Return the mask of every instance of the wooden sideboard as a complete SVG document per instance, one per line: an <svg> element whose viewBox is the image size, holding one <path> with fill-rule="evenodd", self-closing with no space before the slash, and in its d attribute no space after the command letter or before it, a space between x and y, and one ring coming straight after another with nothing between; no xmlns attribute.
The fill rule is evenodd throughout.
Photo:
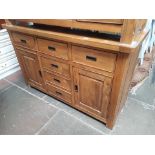
<svg viewBox="0 0 155 155"><path fill-rule="evenodd" d="M126 100L130 83L140 49L141 43L148 33L143 30L146 20L30 20L25 20L6 21L7 23L2 26L8 30L12 41L24 76L27 84L40 90L54 97L79 110L105 123L108 128L112 128L119 112L123 106ZM118 41L99 36L101 33L91 32L83 33L81 29L94 30L94 24L96 24L95 30L114 33L118 33L119 31L120 37ZM33 22L35 26L28 26L25 24L17 24L17 22ZM84 22L85 26L78 25ZM79 31L73 30L75 27Z"/></svg>

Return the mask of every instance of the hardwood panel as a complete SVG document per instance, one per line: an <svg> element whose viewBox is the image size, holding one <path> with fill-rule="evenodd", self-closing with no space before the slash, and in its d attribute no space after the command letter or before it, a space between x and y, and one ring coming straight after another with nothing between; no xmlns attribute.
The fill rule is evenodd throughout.
<svg viewBox="0 0 155 155"><path fill-rule="evenodd" d="M103 23L103 20L101 24L101 20L99 24L99 22L85 21L86 22L82 21L82 22L77 20L73 20L73 28L88 30L95 31L106 32L116 34L114 33L118 34L122 33L121 32L122 25L120 24L119 24Z"/></svg>
<svg viewBox="0 0 155 155"><path fill-rule="evenodd" d="M38 47L39 51L40 51L53 57L61 58L67 60L69 59L68 52L68 47L67 43L63 43L49 40L43 39L39 39L41 38L37 39L38 45Z"/></svg>
<svg viewBox="0 0 155 155"><path fill-rule="evenodd" d="M91 67L107 71L109 72L113 72L115 68L116 54L104 52L105 51L99 51L91 49L90 49L76 46L72 46L72 58L73 62L79 63L84 65L91 66Z"/></svg>
<svg viewBox="0 0 155 155"><path fill-rule="evenodd" d="M42 73L40 67L38 58L36 54L23 50L15 48L16 52L16 53L19 61L23 69L23 71L26 75L26 76L28 83L32 83L38 87L43 89L44 85L42 77Z"/></svg>
<svg viewBox="0 0 155 155"><path fill-rule="evenodd" d="M96 23L103 24L107 23L105 24L123 24L123 19L77 19L77 21L82 22L87 22L91 24L92 23Z"/></svg>
<svg viewBox="0 0 155 155"><path fill-rule="evenodd" d="M99 116L106 117L107 109L107 107L109 103L111 88L111 84L112 80L109 78L93 73L75 68L73 68L74 78L74 88L75 102L75 106L79 107L85 111L89 111L94 114Z"/></svg>

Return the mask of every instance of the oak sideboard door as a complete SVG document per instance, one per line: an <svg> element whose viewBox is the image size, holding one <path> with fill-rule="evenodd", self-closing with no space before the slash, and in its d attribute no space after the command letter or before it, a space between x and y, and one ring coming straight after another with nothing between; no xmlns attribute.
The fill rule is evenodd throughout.
<svg viewBox="0 0 155 155"><path fill-rule="evenodd" d="M74 79L74 94L75 100L74 102L75 106L89 114L93 114L98 116L106 118L107 108L107 107L109 103L110 95L111 91L111 87L112 79L104 76L77 68L73 68Z"/></svg>
<svg viewBox="0 0 155 155"><path fill-rule="evenodd" d="M21 65L23 71L26 76L26 80L29 84L33 86L41 89L42 87L43 89L43 84L42 73L40 67L38 58L36 54L34 53L29 52L29 51L18 49L16 49L16 52L19 62Z"/></svg>

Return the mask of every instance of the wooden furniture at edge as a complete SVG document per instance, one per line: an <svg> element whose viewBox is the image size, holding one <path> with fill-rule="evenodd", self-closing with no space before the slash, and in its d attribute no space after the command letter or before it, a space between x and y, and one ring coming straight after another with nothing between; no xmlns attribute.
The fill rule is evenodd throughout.
<svg viewBox="0 0 155 155"><path fill-rule="evenodd" d="M5 20L4 19L0 19L0 29L3 27L1 25L5 23Z"/></svg>
<svg viewBox="0 0 155 155"><path fill-rule="evenodd" d="M15 21L7 20L3 27L8 30L14 46L19 62L27 84L28 84L60 100L81 111L105 123L107 127L112 129L116 120L118 114L125 102L128 94L128 90L139 52L140 47L143 40L147 35L148 32L144 31L146 20L104 20L34 20L30 20L15 20L21 22L32 22L36 24L41 24L58 26L79 29L85 29L112 33L116 33L121 35L120 41L116 41L86 36L81 36L73 33L69 33L54 31L53 29L47 30L40 28L33 28L19 25L15 25Z"/></svg>

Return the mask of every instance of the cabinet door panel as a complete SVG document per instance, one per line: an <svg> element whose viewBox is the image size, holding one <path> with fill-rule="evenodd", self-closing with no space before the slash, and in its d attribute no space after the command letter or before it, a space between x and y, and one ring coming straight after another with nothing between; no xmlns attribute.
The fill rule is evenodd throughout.
<svg viewBox="0 0 155 155"><path fill-rule="evenodd" d="M38 67L37 62L35 61L37 61L35 57L31 57L27 56L24 55L23 57L24 65L26 69L29 79L30 80L33 82L37 82L40 83L40 76L38 74L39 71L37 67Z"/></svg>
<svg viewBox="0 0 155 155"><path fill-rule="evenodd" d="M106 117L107 107L109 103L110 94L111 90L111 85L112 79L107 77L90 72L78 69L79 68L73 68L74 78L74 87L75 102L75 106L76 106L84 111L89 113L89 112L99 116L107 118Z"/></svg>
<svg viewBox="0 0 155 155"><path fill-rule="evenodd" d="M26 76L28 83L31 83L40 88L44 87L43 86L43 81L41 72L39 63L37 55L33 53L28 52L24 50L18 49L16 49L16 51L20 64L23 69L23 71L26 75Z"/></svg>

